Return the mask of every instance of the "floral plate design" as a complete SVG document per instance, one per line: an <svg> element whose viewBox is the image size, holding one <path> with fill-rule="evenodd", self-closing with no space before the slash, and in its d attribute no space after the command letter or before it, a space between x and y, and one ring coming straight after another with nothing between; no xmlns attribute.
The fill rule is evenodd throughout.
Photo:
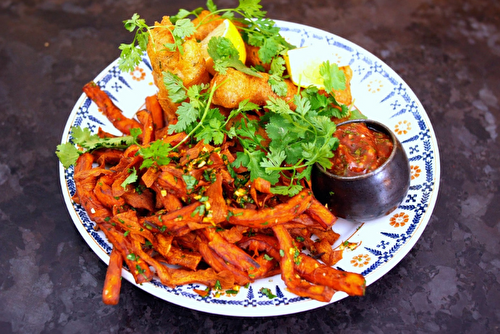
<svg viewBox="0 0 500 334"><path fill-rule="evenodd" d="M284 21L276 21L284 37L291 43L299 47L311 45L325 47L321 57L341 65L350 65L354 73L351 85L356 107L368 117L382 122L394 131L401 142L409 158L411 167L411 183L407 196L397 209L388 215L368 223L339 219L332 228L341 236L335 247L347 240L357 247L345 250L341 261L336 265L338 269L360 273L366 277L367 287L387 273L407 254L418 240L429 221L437 199L440 176L440 165L437 141L431 124L425 111L418 99L408 86L395 72L379 59L364 49L336 35L314 28ZM276 316L311 310L329 304L297 296L288 292L279 275L271 278L258 280L246 288L242 287L236 296L211 294L203 299L192 289L205 289L197 283L170 288L163 285L155 278L152 282L136 286L157 297L178 305L192 309L214 314L233 316ZM131 73L124 73L119 70L116 60L100 73L94 80L111 98L127 117L132 117L144 105L145 97L156 93L149 61L145 55L141 64ZM75 190L72 167L64 169L60 163L60 180L65 203L76 227L90 247L105 263L109 263L109 255L112 247L103 234L94 230L94 225L83 208L71 200ZM99 127L108 132L119 134L91 100L82 94L69 116L62 138L63 143L68 142L72 127L78 126L87 127L95 133ZM330 303L336 302L348 296L342 292L336 292ZM125 269L121 273L126 280L136 285L130 272ZM270 299L259 290L265 286L277 297Z"/></svg>

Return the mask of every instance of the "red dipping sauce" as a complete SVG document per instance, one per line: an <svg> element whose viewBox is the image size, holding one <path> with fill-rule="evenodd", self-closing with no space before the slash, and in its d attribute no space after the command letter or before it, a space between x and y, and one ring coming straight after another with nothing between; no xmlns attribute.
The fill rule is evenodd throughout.
<svg viewBox="0 0 500 334"><path fill-rule="evenodd" d="M376 169L384 163L389 157L393 148L393 144L391 139L387 134L369 129L364 123L349 123L338 127L334 135L339 141L339 145L331 160L333 165L329 172L336 175L345 177L366 174Z"/></svg>

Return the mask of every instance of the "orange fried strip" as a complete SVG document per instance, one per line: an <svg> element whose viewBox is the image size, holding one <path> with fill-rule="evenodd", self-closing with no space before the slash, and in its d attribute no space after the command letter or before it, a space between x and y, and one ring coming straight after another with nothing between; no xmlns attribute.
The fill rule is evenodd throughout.
<svg viewBox="0 0 500 334"><path fill-rule="evenodd" d="M254 270L249 271L249 275L254 279L264 278L276 275L280 272L279 263L279 256L277 259L273 258L266 257L266 254L262 254L255 258L255 262L259 263L259 268L255 268Z"/></svg>
<svg viewBox="0 0 500 334"><path fill-rule="evenodd" d="M133 119L128 118L124 116L121 110L115 105L107 94L103 91L100 88L95 82L88 82L83 88L84 93L97 105L99 109L118 130L127 135L130 135L130 129L135 128L141 128L140 123Z"/></svg>
<svg viewBox="0 0 500 334"><path fill-rule="evenodd" d="M174 211L180 209L181 209L183 205L179 198L165 189L164 189L155 181L151 187L156 193L157 205L158 209L162 207L168 212Z"/></svg>
<svg viewBox="0 0 500 334"><path fill-rule="evenodd" d="M190 232L190 225L202 222L202 218L195 210L201 205L199 201L191 204L174 211L172 211L166 214L161 214L144 217L141 217L140 221L141 225L147 224L149 223L159 227L165 229L165 232L173 233L175 235L182 235ZM207 223L197 228L203 228L211 224Z"/></svg>
<svg viewBox="0 0 500 334"><path fill-rule="evenodd" d="M240 248L234 244L228 242L218 233L212 228L207 228L202 231L209 241L208 243L209 247L217 253L221 257L226 261L230 263L239 269L247 272L254 269L259 267L259 264Z"/></svg>
<svg viewBox="0 0 500 334"><path fill-rule="evenodd" d="M154 129L153 120L152 116L149 111L145 110L141 110L137 112L137 117L142 125L142 145L146 145L155 140L154 137L155 133Z"/></svg>
<svg viewBox="0 0 500 334"><path fill-rule="evenodd" d="M310 190L304 190L285 203L279 204L271 208L265 208L257 210L250 209L232 208L229 209L229 223L237 225L242 225L255 228L266 228L285 223L291 220L305 211L309 206L313 197L313 196Z"/></svg>
<svg viewBox="0 0 500 334"><path fill-rule="evenodd" d="M235 282L233 273L229 270L225 270L217 272L210 268L204 270L190 271L179 269L166 268L170 274L172 284L177 285L181 285L194 283L198 283L203 284L209 287L214 287L218 282L223 289L229 289L233 288Z"/></svg>
<svg viewBox="0 0 500 334"><path fill-rule="evenodd" d="M137 216L136 211L132 210L129 210L122 213L117 214L110 220L113 222L123 230L126 231L132 232L136 234L140 235L149 241L152 245L156 247L157 242L152 232L140 225L139 220Z"/></svg>
<svg viewBox="0 0 500 334"><path fill-rule="evenodd" d="M111 211L104 205L100 202L94 192L98 177L102 175L111 173L110 171L102 168L92 168L92 164L95 158L89 153L83 153L77 160L75 167L74 177L76 188L76 194L79 200L79 202L85 209L90 219L98 223L104 222L106 218L112 215Z"/></svg>
<svg viewBox="0 0 500 334"><path fill-rule="evenodd" d="M251 252L254 252L254 254L258 254L258 252L265 252L270 256L276 259L280 259L279 250L279 244L277 239L273 236L263 234L259 233L252 236L246 236L237 244L242 248L246 249Z"/></svg>
<svg viewBox="0 0 500 334"><path fill-rule="evenodd" d="M306 211L307 214L321 225L324 229L331 228L337 219L336 216L331 213L325 206L320 203L317 199L313 198L309 207Z"/></svg>
<svg viewBox="0 0 500 334"><path fill-rule="evenodd" d="M326 265L331 266L335 265L338 261L342 259L342 251L334 250L332 248L327 239L321 239L320 241L315 243L315 247L318 255L322 255L320 257L321 259Z"/></svg>
<svg viewBox="0 0 500 334"><path fill-rule="evenodd" d="M143 251L141 243L139 239L133 238L132 234L132 249L137 258L144 261L151 266L154 267L155 271L159 278L162 284L166 285L170 287L174 287L176 285L171 282L171 277L167 267L160 263L160 262L153 258L147 253Z"/></svg>
<svg viewBox="0 0 500 334"><path fill-rule="evenodd" d="M99 178L93 191L98 200L105 206L111 209L115 206L121 206L125 204L124 198L113 196L111 186L114 180L112 176L108 174L104 175Z"/></svg>
<svg viewBox="0 0 500 334"><path fill-rule="evenodd" d="M295 268L298 274L309 281L318 284L328 286L338 291L343 291L352 296L364 296L366 284L365 278L361 275L356 273L341 271L333 268L313 259L305 254L301 254L299 257L298 263L295 264Z"/></svg>
<svg viewBox="0 0 500 334"><path fill-rule="evenodd" d="M182 177L182 171L178 170L175 168L167 166L160 166L161 172L157 179L158 184L162 187L171 190L173 194L180 198L184 200L187 198L187 187L185 182Z"/></svg>
<svg viewBox="0 0 500 334"><path fill-rule="evenodd" d="M222 177L220 174L216 174L216 180L206 189L205 195L208 196L208 202L210 206L207 216L204 219L204 221L208 221L215 224L225 221L227 216L227 207L226 202L223 195L222 182Z"/></svg>
<svg viewBox="0 0 500 334"><path fill-rule="evenodd" d="M115 178L112 187L113 196L117 197L122 196L125 192L134 190L133 189L132 185L129 184L124 187L122 185L125 180L130 176L132 169L138 169L142 160L141 156L128 157L124 156L121 160L119 164L111 169L119 172L115 174Z"/></svg>
<svg viewBox="0 0 500 334"><path fill-rule="evenodd" d="M202 258L201 254L191 252L187 252L177 247L172 246L167 254L163 255L168 264L177 265L187 268L194 271L198 266Z"/></svg>
<svg viewBox="0 0 500 334"><path fill-rule="evenodd" d="M148 168L146 172L143 174L141 178L144 183L147 186L145 187L151 188L154 183L158 177L160 173L157 166L155 165L153 166Z"/></svg>
<svg viewBox="0 0 500 334"><path fill-rule="evenodd" d="M123 151L118 149L104 148L106 149L99 149L92 152L92 156L93 154L96 159L97 163L101 166L100 167L104 168L106 164L109 164L114 165L118 163L123 156Z"/></svg>
<svg viewBox="0 0 500 334"><path fill-rule="evenodd" d="M108 223L103 223L101 230L103 231L107 238L113 244L113 248L117 248L121 253L123 258L135 280L136 283L139 284L144 283L152 279L153 275L149 267L140 255L138 257L132 256L128 256L129 254L134 255L139 255L136 253L134 253L134 248L130 239L130 238L124 236L124 233L118 231L115 227Z"/></svg>
<svg viewBox="0 0 500 334"><path fill-rule="evenodd" d="M330 301L335 291L330 287L322 285L311 284L308 282L297 277L296 272L294 268L295 264L294 264L300 256L300 251L293 245L293 241L289 233L286 228L280 225L277 225L272 227L280 246L280 251L282 256L280 262L282 279L289 290L298 296L307 297L320 301L326 302Z"/></svg>
<svg viewBox="0 0 500 334"><path fill-rule="evenodd" d="M237 268L233 265L224 261L216 252L211 249L205 241L201 240L198 245L198 249L206 263L217 272L229 271L233 274L235 282L238 285L243 286L252 281L248 274L241 270Z"/></svg>
<svg viewBox="0 0 500 334"><path fill-rule="evenodd" d="M120 251L114 248L111 253L104 283L102 294L102 298L104 303L108 305L117 305L119 301L121 285L121 272L123 264L123 259Z"/></svg>
<svg viewBox="0 0 500 334"><path fill-rule="evenodd" d="M124 198L126 203L133 207L137 209L145 209L151 212L154 211L154 205L153 194L150 189L145 189L139 190L134 190L126 192L121 196Z"/></svg>
<svg viewBox="0 0 500 334"><path fill-rule="evenodd" d="M154 129L157 130L163 128L165 125L163 111L161 106L158 101L157 96L158 95L151 95L153 96L148 96L145 101L146 105L146 109L150 112L152 117Z"/></svg>

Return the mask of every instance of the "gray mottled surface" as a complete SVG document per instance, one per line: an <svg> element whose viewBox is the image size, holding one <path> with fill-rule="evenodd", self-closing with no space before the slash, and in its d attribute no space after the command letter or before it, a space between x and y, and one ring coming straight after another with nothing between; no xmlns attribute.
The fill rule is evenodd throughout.
<svg viewBox="0 0 500 334"><path fill-rule="evenodd" d="M124 282L119 307L102 305L101 293L106 267L88 247L75 228L64 205L58 181L58 164L54 151L61 137L65 122L84 85L118 56L118 45L131 39L121 22L137 11L150 22L177 11L179 1L0 0L0 206L0 333L223 333L500 333L500 194L499 190L500 60L500 2L496 0L359 0L351 1L301 0L282 0L264 1L270 17L303 23L329 31L353 41L378 56L402 76L420 99L433 123L440 147L442 176L438 201L429 225L412 251L389 273L369 287L365 297L348 299L313 311L275 318L235 318L210 315L176 306L158 299ZM187 9L205 5L203 1L184 0L181 5ZM220 6L232 6L232 1L217 1Z"/></svg>

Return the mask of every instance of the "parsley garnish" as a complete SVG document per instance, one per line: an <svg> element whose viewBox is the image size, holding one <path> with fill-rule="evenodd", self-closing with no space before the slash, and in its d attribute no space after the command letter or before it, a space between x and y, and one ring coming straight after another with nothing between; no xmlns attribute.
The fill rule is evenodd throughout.
<svg viewBox="0 0 500 334"><path fill-rule="evenodd" d="M244 73L252 76L261 77L259 73L254 71L243 64L239 58L239 53L232 43L228 38L224 37L212 37L208 44L207 51L210 56L214 62L214 70L222 74L226 74L226 70L229 66L233 68Z"/></svg>
<svg viewBox="0 0 500 334"><path fill-rule="evenodd" d="M129 171L130 173L128 177L122 182L121 187L125 189L126 189L127 185L131 184L137 181L138 177L137 172L135 168L131 168Z"/></svg>
<svg viewBox="0 0 500 334"><path fill-rule="evenodd" d="M126 148L136 142L136 138L132 136L124 136L113 138L101 138L95 134L91 134L90 129L78 127L72 127L70 142L57 145L56 154L65 168L67 168L75 164L79 156L86 151L94 150L100 148ZM75 144L81 147L83 151L78 150L75 146Z"/></svg>

